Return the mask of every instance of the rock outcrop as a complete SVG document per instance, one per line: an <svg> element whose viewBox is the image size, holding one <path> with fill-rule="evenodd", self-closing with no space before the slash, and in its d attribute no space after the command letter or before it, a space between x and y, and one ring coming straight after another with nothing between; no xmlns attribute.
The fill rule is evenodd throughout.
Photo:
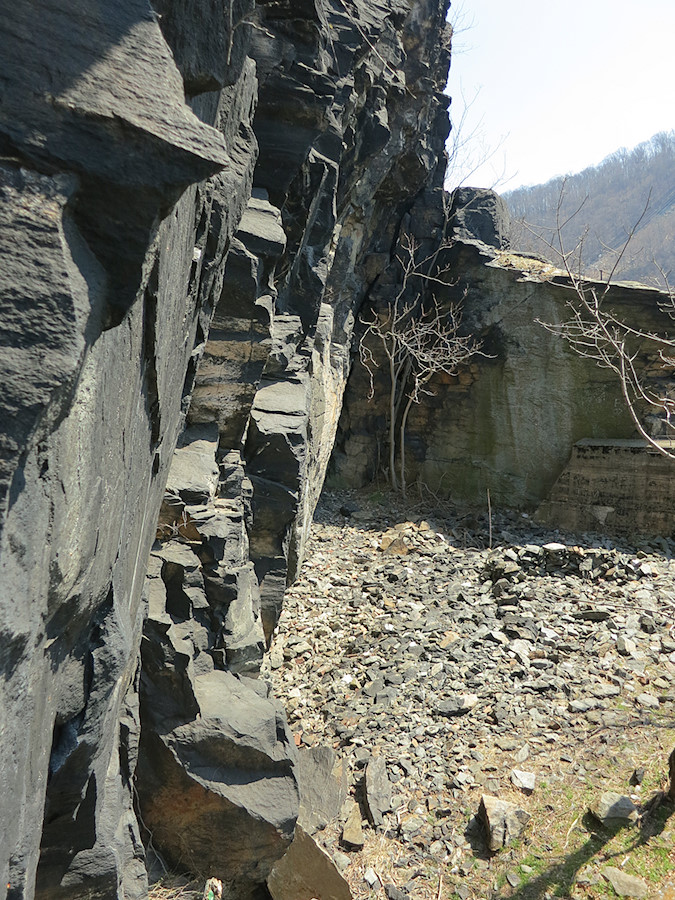
<svg viewBox="0 0 675 900"><path fill-rule="evenodd" d="M296 568L331 450L348 369L351 332L359 304L388 263L405 215L418 198L441 191L447 102L442 94L450 55L444 0L365 2L353 0L191 2L124 0L109 7L48 0L39 7L3 7L0 97L2 296L2 442L0 446L1 657L0 897L144 897L147 887L143 846L131 795L140 744L138 791L162 852L197 869L209 865L204 839L215 830L232 849L223 877L239 898L254 890L292 837L297 797L283 716L252 679L279 612L283 589ZM168 783L180 805L182 843L166 820ZM147 555L157 537L147 578L143 675L139 667ZM174 455L187 416L190 428Z"/></svg>
<svg viewBox="0 0 675 900"><path fill-rule="evenodd" d="M484 506L488 489L493 502L509 507L534 508L545 499L567 463L575 443L583 439L621 440L634 437L634 426L626 408L616 374L570 351L564 340L543 328L540 322L559 323L568 319L569 277L550 264L508 249L508 217L500 200L490 191L463 189L452 198L446 224L439 222L446 238L432 260L448 286L433 283L433 291L442 308L463 304L463 331L481 340L481 351L454 376L440 375L429 383L432 394L410 410L406 444L410 484L416 480L429 490ZM353 486L370 482L387 457L386 434L388 387L384 375L370 401L368 372L359 363L353 367L343 409L332 472L334 483ZM603 301L633 328L667 334L671 319L660 305L668 296L647 286L620 283L611 286ZM659 393L672 388L672 371L659 366L652 347L646 340L638 347L637 366L655 379ZM389 296L381 290L382 280L369 296L374 308L382 309ZM651 433L658 424L645 415L645 425ZM397 266L393 265L389 283L395 283ZM430 251L423 246L418 257L427 258ZM659 531L663 523L654 521L651 530ZM589 282L602 292L604 284Z"/></svg>

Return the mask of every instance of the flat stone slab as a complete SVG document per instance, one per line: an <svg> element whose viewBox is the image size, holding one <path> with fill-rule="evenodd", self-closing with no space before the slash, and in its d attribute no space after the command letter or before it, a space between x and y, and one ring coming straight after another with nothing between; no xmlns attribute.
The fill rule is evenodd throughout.
<svg viewBox="0 0 675 900"><path fill-rule="evenodd" d="M622 870L615 867L606 867L602 873L605 878L612 886L617 895L623 897L638 898L647 898L649 894L649 888L645 881L638 877L627 874Z"/></svg>
<svg viewBox="0 0 675 900"><path fill-rule="evenodd" d="M298 824L295 833L294 840L286 853L275 865L267 881L267 885L273 900L312 900L317 897L323 900L352 900L352 895L348 884L331 859Z"/></svg>

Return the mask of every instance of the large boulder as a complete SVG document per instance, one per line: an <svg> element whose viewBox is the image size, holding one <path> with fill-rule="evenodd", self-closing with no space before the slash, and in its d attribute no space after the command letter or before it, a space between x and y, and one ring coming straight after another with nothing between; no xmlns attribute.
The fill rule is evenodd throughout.
<svg viewBox="0 0 675 900"><path fill-rule="evenodd" d="M494 190L480 188L460 187L452 192L450 199L449 223L450 227L449 234L451 240L469 241L474 240L502 250L509 246L510 223L510 214L506 203Z"/></svg>
<svg viewBox="0 0 675 900"><path fill-rule="evenodd" d="M170 863L207 877L216 876L226 884L226 898L247 898L267 877L275 860L281 856L292 840L298 809L298 789L293 773L295 747L281 708L267 697L263 683L215 669L199 676L184 671L183 678L189 678L194 706L190 718L183 711L187 705L177 702L172 710L160 686L146 684L143 696L148 727L142 731L142 752L138 775L143 785L141 804L143 819L153 835L153 841Z"/></svg>

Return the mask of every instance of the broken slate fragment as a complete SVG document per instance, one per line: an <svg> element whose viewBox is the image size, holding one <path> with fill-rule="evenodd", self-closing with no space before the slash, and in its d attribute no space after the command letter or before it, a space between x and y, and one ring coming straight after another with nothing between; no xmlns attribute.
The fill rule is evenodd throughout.
<svg viewBox="0 0 675 900"><path fill-rule="evenodd" d="M605 867L602 873L605 878L611 885L617 895L623 897L637 898L637 900L648 897L648 885L640 878L630 875L615 867Z"/></svg>
<svg viewBox="0 0 675 900"><path fill-rule="evenodd" d="M295 833L294 840L284 856L276 862L267 880L268 889L273 900L308 900L315 897L331 898L331 900L351 900L352 896L349 886L331 859L298 824Z"/></svg>
<svg viewBox="0 0 675 900"><path fill-rule="evenodd" d="M636 698L638 705L646 709L659 709L659 701L657 697L647 692L639 693Z"/></svg>
<svg viewBox="0 0 675 900"><path fill-rule="evenodd" d="M511 781L514 786L527 793L532 793L534 790L536 781L536 777L534 773L513 769L511 773Z"/></svg>
<svg viewBox="0 0 675 900"><path fill-rule="evenodd" d="M388 778L385 759L379 756L371 758L367 764L365 772L365 788L366 810L373 825L377 827L383 823L383 814L390 811L391 803L391 785Z"/></svg>
<svg viewBox="0 0 675 900"><path fill-rule="evenodd" d="M441 700L436 706L436 711L441 715L450 717L461 715L471 710L477 704L479 699L477 695L473 694L452 695L449 699Z"/></svg>
<svg viewBox="0 0 675 900"><path fill-rule="evenodd" d="M409 900L409 895L406 891L399 888L392 884L389 883L384 885L384 889L387 899L388 900Z"/></svg>
<svg viewBox="0 0 675 900"><path fill-rule="evenodd" d="M335 752L330 747L319 746L306 749L300 749L295 769L300 795L300 809L298 821L307 833L311 834L321 829L338 816L347 792L347 774L343 765L338 762Z"/></svg>
<svg viewBox="0 0 675 900"><path fill-rule="evenodd" d="M605 825L610 826L633 823L638 819L638 809L628 796L622 795L615 792L604 792L589 808L592 815Z"/></svg>
<svg viewBox="0 0 675 900"><path fill-rule="evenodd" d="M365 844L365 838L362 825L360 809L357 803L353 801L347 801L345 805L349 808L346 821L343 827L342 836L342 841L349 847L359 849Z"/></svg>
<svg viewBox="0 0 675 900"><path fill-rule="evenodd" d="M488 846L491 851L496 852L506 846L521 835L532 816L514 804L489 795L482 795L477 816L484 825Z"/></svg>
<svg viewBox="0 0 675 900"><path fill-rule="evenodd" d="M364 873L364 880L372 890L379 884L379 879L377 874L373 868L369 867Z"/></svg>

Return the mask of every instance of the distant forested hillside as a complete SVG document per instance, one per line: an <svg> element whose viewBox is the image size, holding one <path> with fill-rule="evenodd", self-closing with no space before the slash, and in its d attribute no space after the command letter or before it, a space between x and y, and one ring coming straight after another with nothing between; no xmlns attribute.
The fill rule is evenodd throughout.
<svg viewBox="0 0 675 900"><path fill-rule="evenodd" d="M660 133L632 150L619 149L596 166L565 178L555 178L542 185L517 189L504 195L514 220L512 240L512 248L532 251L559 264L560 260L547 244L552 243L559 249L556 221L562 191L559 220L562 224L579 208L578 213L561 229L565 251L574 249L583 236L581 266L583 271L593 277L607 278L632 228L640 221L612 280L632 280L650 284L657 278L664 284L658 268L665 272L672 288L675 278L675 131Z"/></svg>

